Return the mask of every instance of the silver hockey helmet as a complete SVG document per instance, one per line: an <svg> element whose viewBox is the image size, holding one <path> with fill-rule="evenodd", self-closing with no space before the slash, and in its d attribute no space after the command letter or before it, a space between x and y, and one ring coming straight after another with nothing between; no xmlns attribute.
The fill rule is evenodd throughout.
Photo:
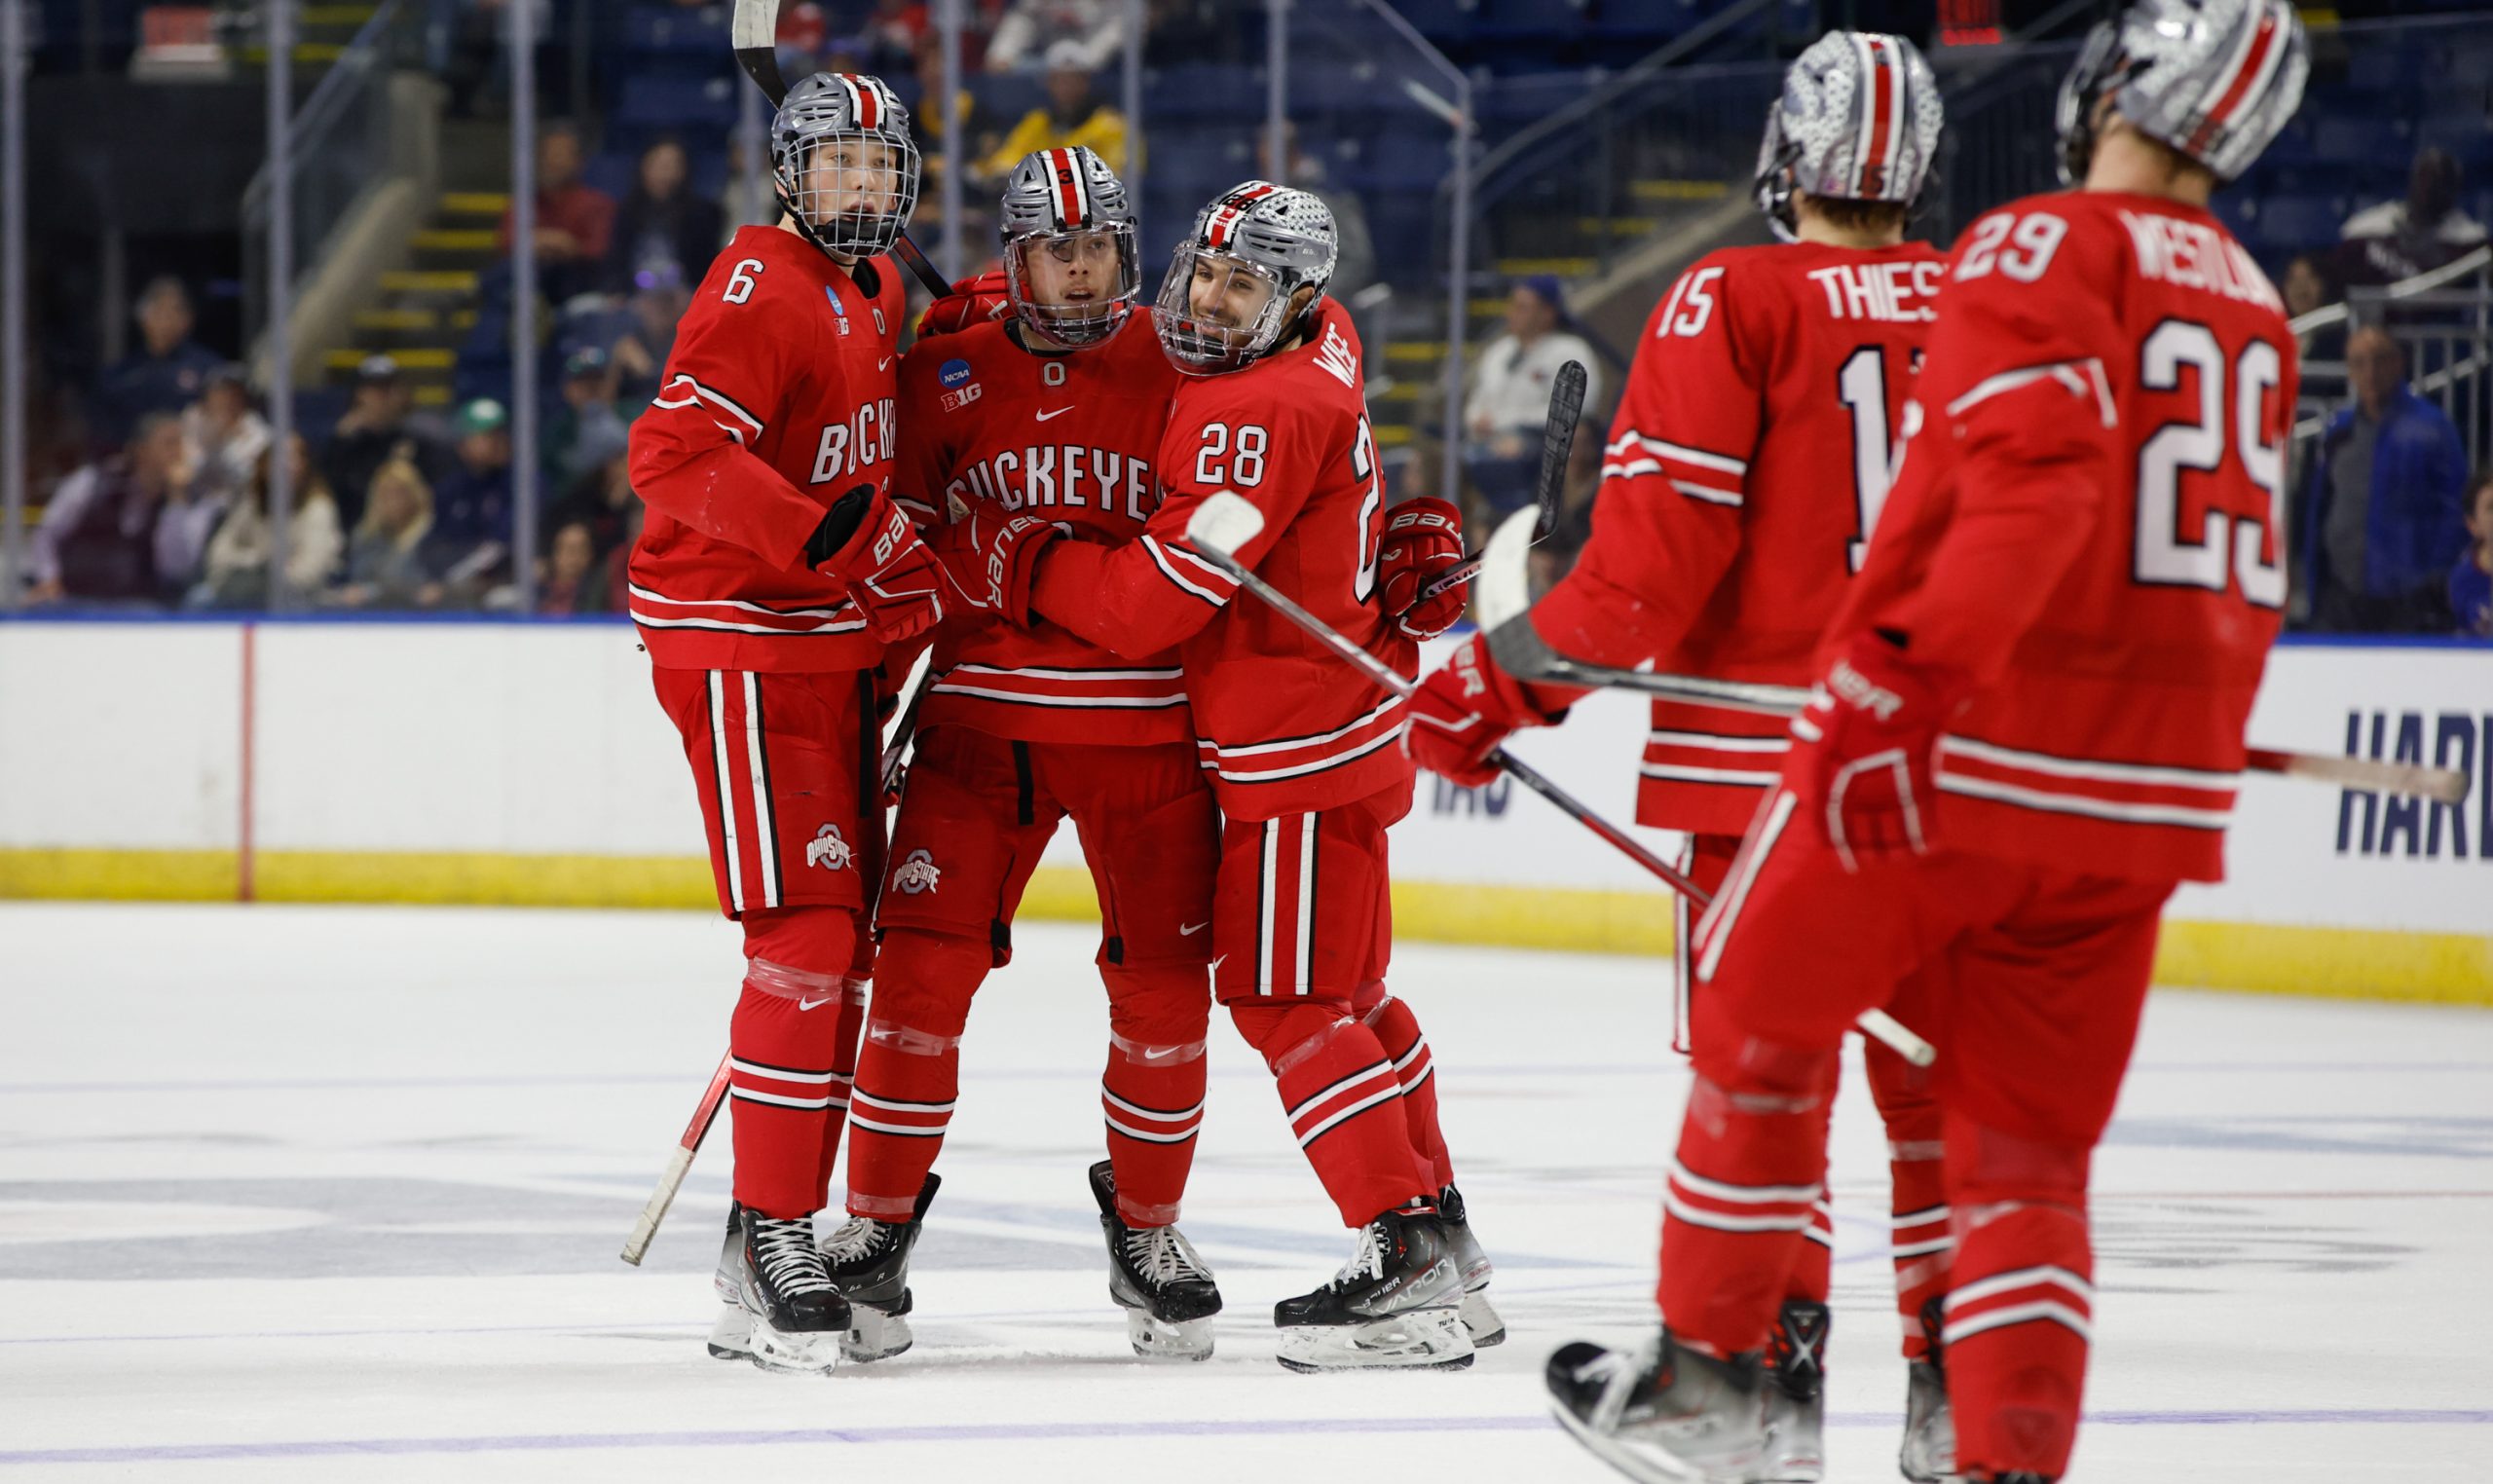
<svg viewBox="0 0 2493 1484"><path fill-rule="evenodd" d="M1797 228L1792 203L1796 190L1820 198L1911 204L1922 194L1936 153L1943 120L1943 103L1930 66L1908 39L1880 33L1835 30L1811 45L1787 69L1780 97L1769 104L1752 196L1779 236L1789 240Z"/></svg>
<svg viewBox="0 0 2493 1484"><path fill-rule="evenodd" d="M1311 192L1251 179L1221 194L1201 211L1190 233L1177 245L1154 309L1155 327L1168 357L1183 372L1206 376L1239 369L1271 351L1288 331L1293 302L1301 288L1314 288L1303 315L1328 283L1337 260L1337 232L1330 209Z"/></svg>
<svg viewBox="0 0 2493 1484"><path fill-rule="evenodd" d="M2289 0L2134 0L2117 19L2099 22L2064 82L2057 101L2062 178L2072 185L2084 179L2097 143L2097 106L2105 96L2132 127L2210 169L2220 181L2229 181L2248 168L2284 127L2300 102L2309 66L2307 36Z"/></svg>
<svg viewBox="0 0 2493 1484"><path fill-rule="evenodd" d="M903 232L917 201L921 161L911 134L908 112L881 80L866 75L814 73L791 87L773 118L768 137L774 183L779 200L805 236L827 253L861 258L888 251Z"/></svg>
<svg viewBox="0 0 2493 1484"><path fill-rule="evenodd" d="M1123 325L1140 293L1135 221L1125 185L1092 148L1074 146L1040 150L1025 156L1009 173L1001 199L1000 231L1009 297L1015 314L1028 329L1059 345L1078 348L1105 341Z"/></svg>

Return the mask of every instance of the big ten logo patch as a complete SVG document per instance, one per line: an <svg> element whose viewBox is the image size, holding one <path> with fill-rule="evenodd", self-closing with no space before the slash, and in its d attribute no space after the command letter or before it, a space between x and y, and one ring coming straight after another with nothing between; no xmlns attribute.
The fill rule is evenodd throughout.
<svg viewBox="0 0 2493 1484"><path fill-rule="evenodd" d="M2334 850L2339 856L2493 862L2493 713L2355 710L2347 714L2345 756L2452 768L2474 779L2467 799L2458 805L2427 801L2415 796L2349 790L2340 793Z"/></svg>
<svg viewBox="0 0 2493 1484"><path fill-rule="evenodd" d="M808 867L820 867L833 871L850 869L854 860L853 850L837 825L825 823L805 848L805 862Z"/></svg>
<svg viewBox="0 0 2493 1484"><path fill-rule="evenodd" d="M1441 817L1464 816L1498 818L1506 812L1512 796L1512 779L1503 774L1490 783L1477 789L1457 786L1441 776L1432 775L1433 786L1431 807L1433 814Z"/></svg>
<svg viewBox="0 0 2493 1484"><path fill-rule="evenodd" d="M893 889L908 895L916 895L936 891L939 885L941 871L933 862L929 851L921 848L911 851L900 866L893 872L889 883Z"/></svg>
<svg viewBox="0 0 2493 1484"><path fill-rule="evenodd" d="M938 371L939 386L944 389L940 396L940 404L945 411L955 411L979 399L983 390L982 386L972 380L974 372L969 362L959 357L944 361Z"/></svg>

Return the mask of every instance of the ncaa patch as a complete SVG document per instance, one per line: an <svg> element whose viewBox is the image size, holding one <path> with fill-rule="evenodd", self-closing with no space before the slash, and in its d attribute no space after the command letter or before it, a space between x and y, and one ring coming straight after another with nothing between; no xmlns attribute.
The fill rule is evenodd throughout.
<svg viewBox="0 0 2493 1484"><path fill-rule="evenodd" d="M973 373L970 365L965 359L955 358L945 361L939 368L939 382L945 388L949 389L957 387L969 379Z"/></svg>

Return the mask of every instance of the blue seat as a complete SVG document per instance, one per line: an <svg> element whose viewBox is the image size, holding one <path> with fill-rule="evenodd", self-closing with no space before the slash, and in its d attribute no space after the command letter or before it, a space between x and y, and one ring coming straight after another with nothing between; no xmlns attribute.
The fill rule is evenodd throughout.
<svg viewBox="0 0 2493 1484"><path fill-rule="evenodd" d="M1475 19L1481 8L1480 0L1397 0L1396 10L1421 33L1442 46L1448 43L1459 44L1469 39Z"/></svg>
<svg viewBox="0 0 2493 1484"><path fill-rule="evenodd" d="M2414 128L2408 119L2341 111L2321 117L2313 130L2314 155L2324 163L2360 165L2382 170L2384 179L2401 177L2412 154Z"/></svg>
<svg viewBox="0 0 2493 1484"><path fill-rule="evenodd" d="M732 81L725 76L710 78L674 77L638 73L624 80L612 119L618 127L647 130L679 129L723 130L734 124L738 109Z"/></svg>
<svg viewBox="0 0 2493 1484"><path fill-rule="evenodd" d="M1590 0L1485 0L1473 29L1474 38L1484 41L1534 39L1551 42L1575 40L1588 28Z"/></svg>
<svg viewBox="0 0 2493 1484"><path fill-rule="evenodd" d="M626 11L622 38L626 51L664 55L702 53L726 55L728 48L727 8L716 6L690 10L673 6L635 6Z"/></svg>
<svg viewBox="0 0 2493 1484"><path fill-rule="evenodd" d="M2320 246L2335 241L2348 211L2337 198L2318 195L2281 195L2244 201L2235 208L2243 215L2239 230L2247 241L2285 254Z"/></svg>

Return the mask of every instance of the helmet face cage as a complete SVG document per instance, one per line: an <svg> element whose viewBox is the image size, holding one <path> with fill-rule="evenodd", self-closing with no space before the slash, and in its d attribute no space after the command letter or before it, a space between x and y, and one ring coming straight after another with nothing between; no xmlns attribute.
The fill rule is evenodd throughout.
<svg viewBox="0 0 2493 1484"><path fill-rule="evenodd" d="M1337 258L1336 229L1329 209L1311 193L1252 179L1225 193L1200 212L1193 231L1176 248L1154 309L1155 325L1167 355L1183 372L1202 375L1235 370L1269 352L1287 333L1289 309L1305 288L1310 308L1328 282ZM1263 289L1259 305L1245 312L1240 290L1250 284ZM1198 313L1197 299L1218 307L1216 318Z"/></svg>
<svg viewBox="0 0 2493 1484"><path fill-rule="evenodd" d="M1752 196L1781 239L1791 241L1798 229L1792 203L1797 190L1825 199L1915 204L1928 184L1945 112L1933 74L1914 45L1899 36L1839 30L1812 44L1787 70L1782 94L1768 108Z"/></svg>
<svg viewBox="0 0 2493 1484"><path fill-rule="evenodd" d="M2229 181L2243 172L2285 126L2299 105L2309 67L2307 36L2288 0L2135 0L2119 19L2098 24L2062 85L2056 107L2063 181L2079 184L2090 167L2098 137L2096 115L2104 97L2131 126Z"/></svg>
<svg viewBox="0 0 2493 1484"><path fill-rule="evenodd" d="M1003 193L1000 227L1009 298L1018 318L1029 329L1059 345L1078 348L1105 341L1122 326L1139 296L1140 277L1134 218L1124 185L1091 148L1077 146L1032 152L1014 167Z"/></svg>
<svg viewBox="0 0 2493 1484"><path fill-rule="evenodd" d="M917 201L921 160L910 132L907 111L877 78L817 72L792 89L772 121L770 141L774 183L781 204L808 239L826 252L861 258L888 251L900 237Z"/></svg>

